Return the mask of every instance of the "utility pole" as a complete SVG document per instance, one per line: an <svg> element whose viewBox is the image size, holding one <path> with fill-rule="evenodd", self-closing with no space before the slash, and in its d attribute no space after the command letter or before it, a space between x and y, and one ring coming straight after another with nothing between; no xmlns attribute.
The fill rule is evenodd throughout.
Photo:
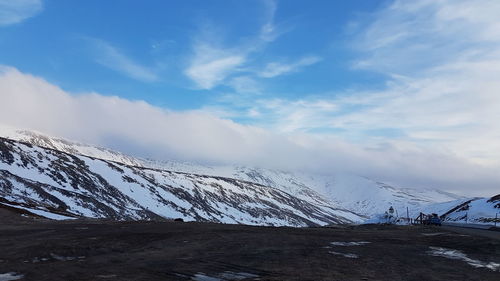
<svg viewBox="0 0 500 281"><path fill-rule="evenodd" d="M408 224L412 224L410 222L409 214L409 210L407 206L407 220Z"/></svg>

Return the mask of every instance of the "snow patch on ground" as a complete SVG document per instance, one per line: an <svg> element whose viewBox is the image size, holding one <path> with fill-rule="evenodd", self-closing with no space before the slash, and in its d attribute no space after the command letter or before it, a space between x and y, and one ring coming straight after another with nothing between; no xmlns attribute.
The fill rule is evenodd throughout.
<svg viewBox="0 0 500 281"><path fill-rule="evenodd" d="M254 274L242 272L233 272L227 271L223 273L219 276L226 280L241 280L249 278L256 278L259 276Z"/></svg>
<svg viewBox="0 0 500 281"><path fill-rule="evenodd" d="M359 246L369 244L372 242L362 241L358 241L360 242L332 242L329 244L336 246Z"/></svg>
<svg viewBox="0 0 500 281"><path fill-rule="evenodd" d="M5 203L1 203L4 205L20 209L23 209L28 211L32 213L49 219L58 220L68 220L75 219L77 218L62 215L56 214L49 212L37 209L30 208L22 206Z"/></svg>
<svg viewBox="0 0 500 281"><path fill-rule="evenodd" d="M329 251L330 254L344 256L342 257L357 259L355 258L359 258L359 256L355 254L351 253L342 253L333 251Z"/></svg>
<svg viewBox="0 0 500 281"><path fill-rule="evenodd" d="M192 280L197 281L220 281L223 279L211 277L201 273L198 273L193 276Z"/></svg>
<svg viewBox="0 0 500 281"><path fill-rule="evenodd" d="M344 247L359 246L360 246L372 243L371 242L365 241L358 241L348 242L337 241L333 242L330 242L331 245L336 246ZM339 255L348 258L355 259L360 257L356 254L352 253L344 253L333 251L331 251L327 252L333 255ZM327 246L323 248L332 248L329 246Z"/></svg>
<svg viewBox="0 0 500 281"><path fill-rule="evenodd" d="M7 273L0 273L0 281L5 281L18 280L24 277L22 274L18 274L14 272L9 272Z"/></svg>
<svg viewBox="0 0 500 281"><path fill-rule="evenodd" d="M438 247L430 247L430 250L427 252L429 255L443 257L455 260L461 260L476 268L487 268L494 271L500 271L500 263L489 262L485 262L469 258L466 254L458 250L444 248Z"/></svg>
<svg viewBox="0 0 500 281"><path fill-rule="evenodd" d="M199 272L192 277L192 280L197 281L218 281L241 280L249 278L256 278L260 276L254 274L243 272L235 272L227 271L217 275L217 277L209 276L204 273Z"/></svg>
<svg viewBox="0 0 500 281"><path fill-rule="evenodd" d="M50 253L50 257L55 260L60 261L68 261L81 260L85 259L85 256L73 257L67 256L63 256L52 253ZM45 260L47 260L46 258Z"/></svg>

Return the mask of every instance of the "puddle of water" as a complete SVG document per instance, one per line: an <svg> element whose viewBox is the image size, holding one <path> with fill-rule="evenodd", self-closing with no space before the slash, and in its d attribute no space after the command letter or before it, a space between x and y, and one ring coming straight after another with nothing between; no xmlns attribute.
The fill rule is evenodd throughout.
<svg viewBox="0 0 500 281"><path fill-rule="evenodd" d="M336 246L359 246L369 244L372 242L362 241L358 241L360 242L332 242L329 244Z"/></svg>
<svg viewBox="0 0 500 281"><path fill-rule="evenodd" d="M476 268L487 268L494 271L500 271L500 263L489 262L485 262L469 258L466 254L458 250L444 248L438 247L430 247L430 251L426 252L430 255L443 257L456 260L461 260Z"/></svg>
<svg viewBox="0 0 500 281"><path fill-rule="evenodd" d="M339 255L347 258L351 258L356 259L354 258L359 258L359 256L355 254L351 253L342 253L333 251L329 251L329 253L335 255Z"/></svg>
<svg viewBox="0 0 500 281"><path fill-rule="evenodd" d="M7 273L0 273L0 281L7 281L18 280L24 277L22 274L18 274L14 272L9 272Z"/></svg>

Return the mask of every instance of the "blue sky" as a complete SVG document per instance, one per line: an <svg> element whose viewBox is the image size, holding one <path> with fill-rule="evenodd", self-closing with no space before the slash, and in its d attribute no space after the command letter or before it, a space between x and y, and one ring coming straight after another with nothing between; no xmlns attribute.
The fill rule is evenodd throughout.
<svg viewBox="0 0 500 281"><path fill-rule="evenodd" d="M41 10L34 16L20 23L0 28L1 48L0 63L17 67L21 71L41 76L66 90L73 92L98 92L104 95L116 95L131 99L140 99L155 105L177 110L195 109L207 104L216 103L222 96L239 91L232 86L233 81L252 81L258 88L258 93L267 97L295 98L342 90L352 87L372 87L383 82L379 74L351 69L352 58L356 55L349 46L349 23L382 4L376 1L318 1L313 5L304 5L303 1L284 1L279 3L264 1L49 1L43 1ZM245 60L223 74L216 74L214 78L185 74L198 49L203 45L214 52L220 51L227 54L214 54L206 60L223 59L231 54ZM291 69L270 69L262 76L258 73L265 71L268 64L275 64L275 68L287 67ZM264 35L266 26L271 29Z"/></svg>
<svg viewBox="0 0 500 281"><path fill-rule="evenodd" d="M13 127L33 129L59 136L106 146L139 156L213 163L235 163L282 169L332 173L344 170L405 186L440 187L447 190L465 193L480 185L485 194L496 191L500 183L500 62L500 2L495 0L339 1L246 0L242 1L152 1L0 0L0 96L4 105L0 114L0 123Z"/></svg>

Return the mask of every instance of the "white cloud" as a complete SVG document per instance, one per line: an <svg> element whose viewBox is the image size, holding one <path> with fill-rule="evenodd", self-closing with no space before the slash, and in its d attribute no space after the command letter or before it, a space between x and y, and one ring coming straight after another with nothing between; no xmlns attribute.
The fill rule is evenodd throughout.
<svg viewBox="0 0 500 281"><path fill-rule="evenodd" d="M355 43L365 56L362 64L365 69L386 73L390 77L384 90L360 92L353 90L347 92L292 100L279 100L239 101L236 105L244 109L240 116L247 116L247 110L251 108L261 114L253 116L253 123L283 132L332 131L346 139L374 145L385 142L409 143L432 150L444 150L479 164L500 166L500 82L500 38L499 19L493 11L497 11L500 4L496 1L421 1L417 2L397 1L375 14L371 21L358 31ZM334 105L335 110L323 110L316 108L317 101ZM282 68L277 66L273 73L279 73Z"/></svg>
<svg viewBox="0 0 500 281"><path fill-rule="evenodd" d="M429 0L419 1L402 1L398 0L376 13L367 23L358 25L360 29L354 45L364 52L365 57L357 61L353 66L381 72L413 75L426 70L431 67L453 61L480 56L487 56L490 52L497 50L497 46L500 41L500 21L498 15L500 8L500 2L493 0L451 0L433 1Z"/></svg>
<svg viewBox="0 0 500 281"><path fill-rule="evenodd" d="M41 0L0 0L0 26L14 24L19 23L41 12L43 8L43 4Z"/></svg>
<svg viewBox="0 0 500 281"><path fill-rule="evenodd" d="M246 93L253 94L257 94L261 92L262 91L261 87L257 81L251 77L249 76L239 76L232 78L228 83L228 85L232 87L237 93L242 94L248 94Z"/></svg>
<svg viewBox="0 0 500 281"><path fill-rule="evenodd" d="M198 88L208 90L222 84L230 86L238 86L242 80L237 77L230 77L242 72L248 72L245 74L247 78L251 70L253 61L249 58L251 54L257 53L263 50L265 46L278 38L284 31L277 27L274 22L277 5L276 1L272 0L264 0L263 19L263 23L258 34L247 38L232 39L238 43L226 45L221 43L221 29L209 24L202 26L201 32L194 38L193 51L187 66L183 73L194 82ZM303 58L302 64L313 64L306 61L317 59L314 57ZM253 85L257 85L254 80Z"/></svg>
<svg viewBox="0 0 500 281"><path fill-rule="evenodd" d="M142 101L134 101L92 93L75 95L68 93L40 78L21 73L15 69L5 67L0 70L0 97L2 104L0 123L13 127L32 129L76 140L98 144L141 156L165 159L172 158L217 163L234 163L254 165L272 168L329 173L333 171L348 171L382 180L388 180L408 186L423 186L444 187L450 190L457 190L476 195L480 193L486 195L496 190L500 177L493 168L482 167L442 150L423 148L410 143L387 143L366 147L346 142L333 136L316 136L300 133L280 134L257 127L242 125L201 112L173 112L152 106ZM336 105L326 102L318 102L304 106L328 111L336 109ZM270 110L281 107L277 103L269 105Z"/></svg>
<svg viewBox="0 0 500 281"><path fill-rule="evenodd" d="M316 56L308 56L303 58L293 63L277 63L279 62L268 63L263 70L258 73L259 77L270 78L278 76L299 71L303 67L311 65L321 61L321 58Z"/></svg>
<svg viewBox="0 0 500 281"><path fill-rule="evenodd" d="M159 79L158 75L149 67L147 67L136 62L121 51L107 42L103 40L91 38L85 38L90 43L96 62L111 69L119 72L131 78L146 82L153 82Z"/></svg>
<svg viewBox="0 0 500 281"><path fill-rule="evenodd" d="M260 32L260 36L261 40L270 42L273 41L279 36L280 32L277 28L274 22L274 19L277 8L277 4L276 1L272 0L264 0L263 2L265 6L265 10L264 12L265 18L265 22L262 26Z"/></svg>
<svg viewBox="0 0 500 281"><path fill-rule="evenodd" d="M497 1L455 1L397 1L374 14L368 23L354 25L359 28L355 42L363 57L356 62L355 67L387 74L389 78L385 89L361 92L353 90L343 94L304 98L296 100L266 99L240 95L236 106L227 106L231 101L221 101L222 107L212 106L199 111L178 113L154 107L144 102L92 94L69 94L41 79L6 68L0 75L0 96L2 103L0 122L17 127L30 128L73 139L95 143L144 156L169 157L199 161L249 164L275 168L305 170L327 173L333 171L344 170L409 186L441 187L474 195L486 195L498 192L500 160L500 53L499 20L494 12L499 10ZM200 88L209 89L223 83L242 90L251 86L259 90L252 77L242 71L249 61L249 54L255 50L255 46L230 48L200 39L194 46L194 54L186 73ZM294 63L269 65L267 76L275 76L292 71ZM246 126L213 116L246 119L255 126ZM394 130L401 134L396 137L388 135L384 130ZM124 56L116 52L115 59L122 62ZM311 134L319 130L336 133Z"/></svg>
<svg viewBox="0 0 500 281"><path fill-rule="evenodd" d="M191 60L189 67L185 70L185 74L196 83L199 88L204 89L210 89L224 81L226 77L234 72L236 68L244 63L246 59L246 52L236 51L214 47L206 42L198 42L194 47L194 55Z"/></svg>
<svg viewBox="0 0 500 281"><path fill-rule="evenodd" d="M254 99L240 101L240 105L244 110L240 116L235 111L232 117L245 117L250 118L253 124L277 132L286 134L297 133L306 133L311 130L318 130L330 127L332 113L335 114L338 110L338 105L331 101L323 99L313 99L309 100L303 99L293 101L282 99L264 99L266 98Z"/></svg>
<svg viewBox="0 0 500 281"><path fill-rule="evenodd" d="M362 91L350 90L344 93L333 93L293 100L273 99L236 99L233 106L242 110L239 116L233 111L233 118L246 118L248 123L291 135L299 133L332 134L350 143L356 143L363 147L373 147L386 153L388 157L381 154L373 158L389 167L388 161L400 162L400 168L393 168L398 171L409 169L425 178L425 162L433 162L435 172L427 171L432 178L436 172L453 179L458 173L469 174L470 170L448 170L450 164L447 159L455 157L462 163L472 163L485 170L500 169L500 81L500 19L494 11L499 11L499 1L396 1L376 13L357 33L355 44L364 57L357 61L357 66L367 70L381 72L388 76L387 85L383 90ZM347 158L366 154L350 147ZM329 105L326 107L318 107L318 103ZM248 115L250 110L259 114ZM473 185L479 188L483 183ZM497 178L497 188L500 183Z"/></svg>
<svg viewBox="0 0 500 281"><path fill-rule="evenodd" d="M193 46L194 54L190 60L189 66L184 71L185 75L195 82L198 88L207 90L216 87L217 85L224 84L231 86L237 91L248 92L259 88L258 83L250 76L248 67L249 63L248 56L252 53L258 51L260 47L260 43L248 46L242 45L235 48L228 48L218 47L206 40L200 40ZM322 58L315 56L306 56L295 62L287 64L283 63L269 63L263 70L256 73L258 77L270 78L298 71L302 68L319 62ZM228 77L236 75L239 71L246 74L229 79ZM251 86L250 90L241 87L243 86Z"/></svg>
<svg viewBox="0 0 500 281"><path fill-rule="evenodd" d="M363 108L334 119L333 126L354 130L364 130L382 128L393 128L402 130L411 141L427 143L435 147L440 146L445 147L457 154L479 163L499 165L500 155L500 124L495 120L500 120L500 31L500 18L497 14L500 9L500 2L486 0L464 1L396 1L375 15L375 19L359 32L356 43L366 57L356 63L358 67L393 75L389 87L383 91L367 93L343 100L345 106L357 105Z"/></svg>

